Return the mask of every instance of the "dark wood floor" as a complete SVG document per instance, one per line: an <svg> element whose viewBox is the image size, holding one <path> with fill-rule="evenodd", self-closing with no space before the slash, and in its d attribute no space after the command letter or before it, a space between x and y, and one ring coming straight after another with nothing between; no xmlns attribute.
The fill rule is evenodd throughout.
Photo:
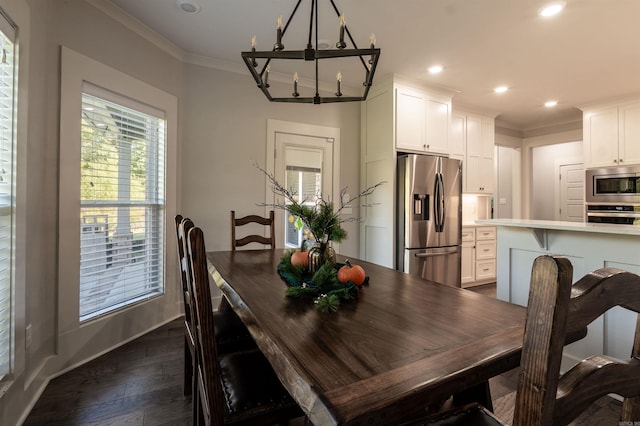
<svg viewBox="0 0 640 426"><path fill-rule="evenodd" d="M101 357L71 371L51 381L24 424L29 425L141 425L145 426L168 425L191 425L191 400L182 396L183 354L183 320L176 320L125 345ZM584 426L617 426L621 403L606 397L596 403L573 424ZM496 414L501 414L506 421L512 413L513 397L517 382L517 371L511 371L491 380L490 384L496 407ZM495 284L471 289L495 298Z"/></svg>
<svg viewBox="0 0 640 426"><path fill-rule="evenodd" d="M191 425L191 400L182 396L183 356L183 320L176 320L51 381L24 424L31 425Z"/></svg>

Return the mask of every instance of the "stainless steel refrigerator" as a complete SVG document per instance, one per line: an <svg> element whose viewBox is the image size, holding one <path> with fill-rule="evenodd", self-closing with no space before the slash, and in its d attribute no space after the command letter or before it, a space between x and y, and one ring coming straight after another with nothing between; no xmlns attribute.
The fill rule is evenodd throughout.
<svg viewBox="0 0 640 426"><path fill-rule="evenodd" d="M437 282L456 287L461 287L461 237L462 215L462 170L460 161L444 157L410 154L398 155L397 183L397 244L396 265L399 270Z"/></svg>

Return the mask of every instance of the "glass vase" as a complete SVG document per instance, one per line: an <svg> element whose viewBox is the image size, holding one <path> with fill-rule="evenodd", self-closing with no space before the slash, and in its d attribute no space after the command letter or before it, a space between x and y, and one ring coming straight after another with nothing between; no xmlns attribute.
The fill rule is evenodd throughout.
<svg viewBox="0 0 640 426"><path fill-rule="evenodd" d="M315 274L321 266L327 263L334 265L336 264L336 253L332 246L331 246L330 242L322 243L324 242L316 242L314 246L309 250L309 271L311 274Z"/></svg>

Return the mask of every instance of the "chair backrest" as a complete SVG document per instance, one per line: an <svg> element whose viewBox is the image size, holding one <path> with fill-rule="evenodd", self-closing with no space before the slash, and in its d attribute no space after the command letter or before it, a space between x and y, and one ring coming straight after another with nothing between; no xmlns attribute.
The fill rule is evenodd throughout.
<svg viewBox="0 0 640 426"><path fill-rule="evenodd" d="M190 313L190 292L189 275L186 252L187 244L187 236L184 229L184 224L187 220L193 227L193 221L178 214L175 218L176 226L176 244L178 251L178 263L180 267L180 279L182 283L182 294L184 298L185 319L189 321Z"/></svg>
<svg viewBox="0 0 640 426"><path fill-rule="evenodd" d="M640 421L640 314L636 323L635 337L630 359L618 360L605 356L593 356L579 363L560 377L560 367L563 348L567 334L576 333L612 307L621 306L640 313L640 276L612 268L603 268L588 274L572 286L572 267L568 258L541 256L536 259L532 271L530 289L513 425L518 426L529 425L564 425L569 423L597 399L610 393L618 394L624 397L621 421Z"/></svg>
<svg viewBox="0 0 640 426"><path fill-rule="evenodd" d="M194 326L195 314L193 304L192 282L189 264L187 257L187 236L190 229L194 227L193 222L188 218L184 218L180 215L176 215L175 218L177 241L178 259L179 260L182 286L185 315L185 321L192 331L195 330Z"/></svg>
<svg viewBox="0 0 640 426"><path fill-rule="evenodd" d="M206 256L206 251L203 233L201 229L196 227L191 229L188 234L188 257L194 285L195 312L198 324L197 331L199 368L202 379L201 385L205 393L208 405L202 407L210 421L206 424L222 425L224 421L225 407L225 402L220 383L220 377L217 348L214 329L214 316L209 284L209 279Z"/></svg>
<svg viewBox="0 0 640 426"><path fill-rule="evenodd" d="M231 216L231 242L232 250L235 251L237 247L243 246L252 243L258 243L270 246L271 249L275 248L275 229L274 212L272 209L269 213L269 217L264 217L256 215L250 215L239 218L236 218L235 211L232 210L230 214ZM248 224L260 224L258 225L268 226L269 236L267 237L255 234L245 236L241 238L237 238L236 233L236 228Z"/></svg>

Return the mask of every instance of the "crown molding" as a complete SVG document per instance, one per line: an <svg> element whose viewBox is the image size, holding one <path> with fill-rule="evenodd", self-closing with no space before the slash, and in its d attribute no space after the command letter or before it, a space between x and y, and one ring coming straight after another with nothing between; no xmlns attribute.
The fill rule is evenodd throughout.
<svg viewBox="0 0 640 426"><path fill-rule="evenodd" d="M158 47L177 59L184 62L185 52L179 47L136 18L132 16L114 4L107 0L85 0L90 4L103 13Z"/></svg>

